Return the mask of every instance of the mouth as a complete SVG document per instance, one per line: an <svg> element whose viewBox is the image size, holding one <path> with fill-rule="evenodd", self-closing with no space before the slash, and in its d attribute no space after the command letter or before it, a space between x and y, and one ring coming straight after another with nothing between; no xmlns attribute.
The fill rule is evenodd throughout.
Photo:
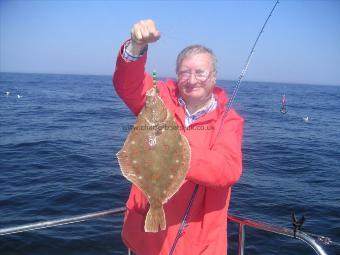
<svg viewBox="0 0 340 255"><path fill-rule="evenodd" d="M201 89L201 87L197 86L187 86L189 87L185 87L185 91L187 92L191 92L196 91Z"/></svg>

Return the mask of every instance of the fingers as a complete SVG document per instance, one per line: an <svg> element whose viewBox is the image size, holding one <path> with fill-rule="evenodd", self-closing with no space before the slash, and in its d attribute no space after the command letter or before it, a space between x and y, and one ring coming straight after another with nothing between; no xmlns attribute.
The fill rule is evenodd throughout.
<svg viewBox="0 0 340 255"><path fill-rule="evenodd" d="M135 43L140 44L147 45L145 44L151 43L157 41L160 37L160 33L157 29L155 24L154 21L149 19L150 20L142 20L135 24L132 29L131 32L131 38Z"/></svg>

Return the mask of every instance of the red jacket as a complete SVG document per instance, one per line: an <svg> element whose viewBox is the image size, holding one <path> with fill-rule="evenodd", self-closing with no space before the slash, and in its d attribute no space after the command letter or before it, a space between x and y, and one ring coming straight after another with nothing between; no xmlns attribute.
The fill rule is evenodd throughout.
<svg viewBox="0 0 340 255"><path fill-rule="evenodd" d="M191 149L191 164L185 182L179 190L164 206L166 218L167 229L156 233L144 233L144 223L148 207L148 202L145 196L136 186L132 185L129 198L126 204L127 211L125 215L122 236L124 243L135 253L139 255L168 255L176 236L195 185L200 184L187 220L187 225L178 241L174 254L179 255L222 255L226 254L227 246L227 215L232 185L239 180L242 170L242 154L241 150L243 126L243 120L234 110L230 110L224 121L221 132L214 143L214 141L224 113L227 98L222 88L215 87L214 95L218 103L217 109L208 113L197 120L186 129L184 127L185 113L183 108L178 102L178 89L175 81L157 81L161 96L168 109L173 113L177 123L190 143ZM119 52L116 67L113 77L113 83L117 93L136 116L141 111L145 101L145 92L152 87L152 77L145 72L147 52L138 60L134 62L126 62Z"/></svg>

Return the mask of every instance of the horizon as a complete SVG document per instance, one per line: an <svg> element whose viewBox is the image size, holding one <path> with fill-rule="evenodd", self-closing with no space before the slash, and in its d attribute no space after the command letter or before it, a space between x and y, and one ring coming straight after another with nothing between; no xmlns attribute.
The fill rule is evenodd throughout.
<svg viewBox="0 0 340 255"><path fill-rule="evenodd" d="M149 45L146 69L149 72L156 69L160 77L175 77L175 65L177 55L181 49L188 45L197 43L205 45L213 50L218 60L218 77L223 80L237 80L260 30L276 1L156 1L84 1L81 5L76 1L37 1L1 0L0 5L0 72L96 75L112 75L118 51L122 43L129 38L130 28L140 19L153 18L162 36L158 42ZM294 84L329 85L340 86L340 73L337 69L340 62L340 29L340 1L286 1L282 0L274 11L258 43L244 79L252 81ZM130 15L125 15L127 8Z"/></svg>
<svg viewBox="0 0 340 255"><path fill-rule="evenodd" d="M105 76L112 78L112 74L87 74L67 73L39 73L19 72L1 72L0 70L0 76L1 74L20 75L58 75L63 76L61 75L78 76L100 76L107 77ZM307 85L316 86L340 86L340 84L327 84L307 83L286 82L274 81L269 81L249 80L245 79L240 83L262 83L280 85L300 85L305 86L303 85L309 86ZM237 79L234 80L228 79L217 78L217 82L216 85L219 86L218 81L221 81L235 83L237 82ZM160 81L161 80L172 79L176 79L176 77L165 77L159 76Z"/></svg>

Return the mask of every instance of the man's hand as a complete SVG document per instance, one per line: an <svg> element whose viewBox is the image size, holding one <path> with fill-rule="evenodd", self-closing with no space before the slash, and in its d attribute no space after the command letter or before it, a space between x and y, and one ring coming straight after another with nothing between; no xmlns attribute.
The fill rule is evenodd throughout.
<svg viewBox="0 0 340 255"><path fill-rule="evenodd" d="M142 49L146 47L148 43L152 43L157 41L160 37L160 32L157 30L156 25L154 21L150 19L146 20L142 20L138 22L132 27L131 32L131 43L128 47L127 50L131 53L138 56Z"/></svg>

